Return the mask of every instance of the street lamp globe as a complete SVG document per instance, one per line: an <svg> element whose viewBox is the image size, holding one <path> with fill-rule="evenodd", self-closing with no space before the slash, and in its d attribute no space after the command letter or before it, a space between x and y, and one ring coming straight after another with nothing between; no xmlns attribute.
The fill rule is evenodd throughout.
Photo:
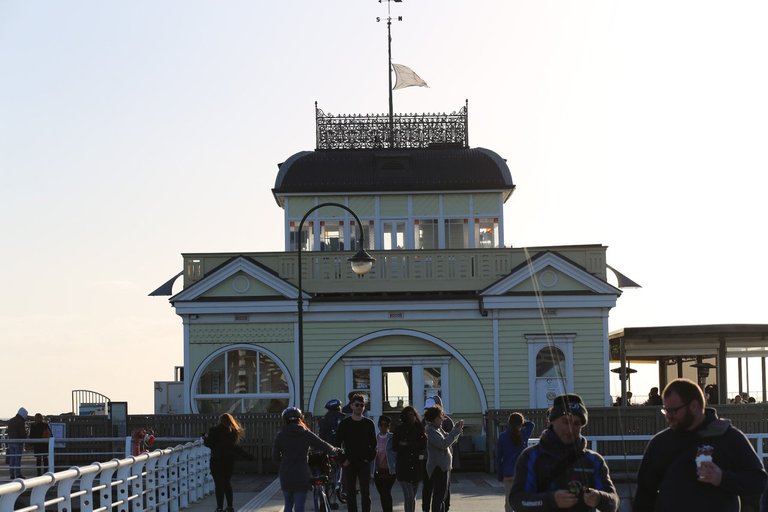
<svg viewBox="0 0 768 512"><path fill-rule="evenodd" d="M348 259L351 265L352 271L359 276L367 274L371 269L375 259L363 249L360 249L356 254Z"/></svg>

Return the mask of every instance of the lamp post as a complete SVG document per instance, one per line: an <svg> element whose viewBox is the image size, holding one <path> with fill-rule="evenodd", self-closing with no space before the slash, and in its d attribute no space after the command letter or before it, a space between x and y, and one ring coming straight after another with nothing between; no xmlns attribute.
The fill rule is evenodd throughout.
<svg viewBox="0 0 768 512"><path fill-rule="evenodd" d="M354 273L361 276L369 272L375 259L364 250L364 234L359 217L347 206L339 203L331 202L325 202L317 205L308 210L302 218L298 228L297 237L298 294L297 304L298 308L298 368L299 408L304 410L304 384L303 380L304 364L303 314L302 262L301 258L302 252L302 244L301 235L304 223L310 214L321 207L332 206L344 209L354 217L359 230L359 250L348 260Z"/></svg>

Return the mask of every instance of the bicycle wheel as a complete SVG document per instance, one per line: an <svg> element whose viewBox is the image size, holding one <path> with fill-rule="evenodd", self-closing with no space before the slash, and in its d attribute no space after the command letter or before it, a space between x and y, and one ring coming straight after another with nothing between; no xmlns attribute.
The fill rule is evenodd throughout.
<svg viewBox="0 0 768 512"><path fill-rule="evenodd" d="M313 503L315 512L330 512L331 510L327 497L322 486L314 486L313 491Z"/></svg>
<svg viewBox="0 0 768 512"><path fill-rule="evenodd" d="M321 508L321 500L320 496L321 492L321 487L316 485L313 488L313 508L314 512L323 512Z"/></svg>

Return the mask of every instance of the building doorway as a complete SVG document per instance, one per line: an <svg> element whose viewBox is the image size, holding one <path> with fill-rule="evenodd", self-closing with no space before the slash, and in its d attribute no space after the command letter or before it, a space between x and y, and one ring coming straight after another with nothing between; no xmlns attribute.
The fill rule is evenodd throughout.
<svg viewBox="0 0 768 512"><path fill-rule="evenodd" d="M382 407L382 414L388 415L393 417L399 415L400 411L406 406L412 405L413 399L412 367L408 366L401 366L397 367L382 367L381 371Z"/></svg>

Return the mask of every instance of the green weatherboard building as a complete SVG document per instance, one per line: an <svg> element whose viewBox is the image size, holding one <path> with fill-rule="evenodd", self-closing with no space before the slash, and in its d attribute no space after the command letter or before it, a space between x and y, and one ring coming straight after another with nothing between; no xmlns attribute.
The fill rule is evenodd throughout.
<svg viewBox="0 0 768 512"><path fill-rule="evenodd" d="M606 281L606 247L599 245L505 248L503 206L515 189L507 163L495 151L468 146L466 106L456 113L441 115L330 116L317 109L317 148L294 154L279 166L272 195L284 212L284 252L184 254L183 289L169 300L183 321L184 381L177 383L176 409L156 412L202 413L279 411L291 403L322 415L326 401L358 390L370 399L370 415L395 414L406 404L422 410L426 397L439 394L448 412L480 427L482 413L488 409L548 407L553 397L564 392L578 392L590 405L609 405L608 315L621 292ZM376 259L367 275L356 276L347 261L359 248L361 233L365 249ZM303 319L298 314L299 285L302 290ZM170 294L171 281L154 294Z"/></svg>

